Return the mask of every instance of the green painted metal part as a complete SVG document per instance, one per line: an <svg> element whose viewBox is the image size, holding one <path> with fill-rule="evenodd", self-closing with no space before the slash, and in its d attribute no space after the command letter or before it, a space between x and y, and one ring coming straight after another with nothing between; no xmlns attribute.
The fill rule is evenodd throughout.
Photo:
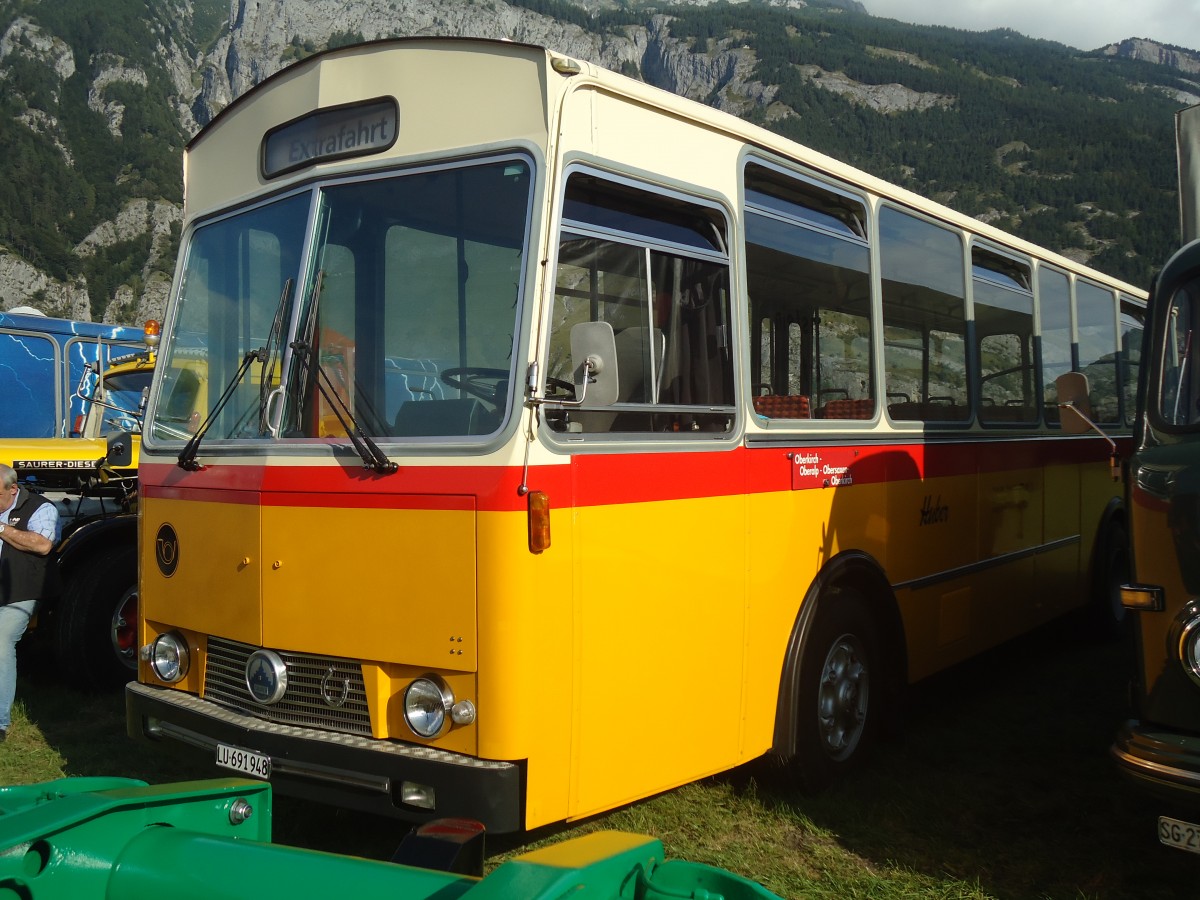
<svg viewBox="0 0 1200 900"><path fill-rule="evenodd" d="M163 900L302 900L347 895L414 900L670 900L779 900L758 884L720 869L682 861L663 861L663 844L652 838L616 832L593 833L523 855L503 864L483 879L271 844L271 789L268 783L238 779L223 779L156 786L124 778L69 778L37 785L0 788L0 900Z"/></svg>

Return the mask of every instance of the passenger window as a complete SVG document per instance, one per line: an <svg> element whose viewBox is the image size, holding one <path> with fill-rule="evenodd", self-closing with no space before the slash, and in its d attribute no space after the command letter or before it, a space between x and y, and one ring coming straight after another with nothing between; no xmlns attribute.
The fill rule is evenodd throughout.
<svg viewBox="0 0 1200 900"><path fill-rule="evenodd" d="M943 422L963 422L970 417L966 359L965 278L962 244L958 234L894 208L884 207L880 214L880 248L888 411L892 419Z"/></svg>
<svg viewBox="0 0 1200 900"><path fill-rule="evenodd" d="M980 372L980 421L986 423L1031 424L1037 420L1037 399L1033 336L1033 300L1030 266L975 246L972 251L973 273L973 297Z"/></svg>
<svg viewBox="0 0 1200 900"><path fill-rule="evenodd" d="M1039 299L1041 329L1042 381L1043 406L1045 419L1048 423L1059 423L1058 394L1055 381L1059 376L1072 370L1072 352L1070 309L1070 286L1066 274L1042 266L1038 271Z"/></svg>
<svg viewBox="0 0 1200 900"><path fill-rule="evenodd" d="M756 414L765 419L871 419L876 415L872 374L869 249L866 237L866 207L858 198L752 163L745 169L747 282L749 292L752 366L759 375L752 398Z"/></svg>
<svg viewBox="0 0 1200 900"><path fill-rule="evenodd" d="M1136 395L1144 326L1144 312L1132 303L1128 297L1121 295L1119 327L1120 331L1119 370L1124 421L1128 425L1132 425L1136 417Z"/></svg>
<svg viewBox="0 0 1200 900"><path fill-rule="evenodd" d="M716 211L577 171L568 181L560 243L547 367L548 398L565 400L561 406L547 405L546 420L553 430L570 433L653 432L669 433L726 432L732 430L734 397L727 259L724 220ZM615 403L597 404L575 395L581 361L573 358L572 329L579 324L599 322L611 327L617 389Z"/></svg>
<svg viewBox="0 0 1200 900"><path fill-rule="evenodd" d="M1093 418L1097 423L1114 424L1120 422L1118 373L1117 368L1117 335L1116 304L1112 292L1085 281L1078 281L1076 288L1076 307L1078 322L1078 342L1079 368L1088 378Z"/></svg>

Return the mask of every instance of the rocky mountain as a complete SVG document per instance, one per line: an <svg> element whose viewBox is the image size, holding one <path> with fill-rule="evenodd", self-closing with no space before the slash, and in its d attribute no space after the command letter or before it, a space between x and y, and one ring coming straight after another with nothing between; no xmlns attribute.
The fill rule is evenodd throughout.
<svg viewBox="0 0 1200 900"><path fill-rule="evenodd" d="M1200 55L1193 51L1160 43L1147 39L1130 38L1123 41L1105 46L1100 52L1106 56L1147 62L1175 69L1190 76L1200 75Z"/></svg>
<svg viewBox="0 0 1200 900"><path fill-rule="evenodd" d="M1134 39L1087 54L1004 30L984 34L908 25L870 17L856 0L781 0L711 5L701 0L660 8L610 0L46 0L8 0L0 29L0 308L33 305L60 316L133 322L162 313L181 227L180 151L189 138L234 98L283 67L329 46L401 35L464 35L543 44L729 111L1142 285L1177 238L1172 113L1182 104L1200 102L1200 58L1186 50Z"/></svg>

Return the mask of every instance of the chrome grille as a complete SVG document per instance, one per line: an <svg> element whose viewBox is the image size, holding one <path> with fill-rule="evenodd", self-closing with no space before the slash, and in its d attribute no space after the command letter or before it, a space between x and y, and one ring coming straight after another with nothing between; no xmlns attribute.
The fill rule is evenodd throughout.
<svg viewBox="0 0 1200 900"><path fill-rule="evenodd" d="M250 696L245 680L245 666L250 655L261 648L219 638L209 638L206 660L204 697L208 700L267 721L366 736L372 735L361 667L357 662L340 658L275 650L284 661L287 672L287 689L281 700L273 705L261 705ZM322 683L340 701L345 684L345 701L336 707L325 701Z"/></svg>

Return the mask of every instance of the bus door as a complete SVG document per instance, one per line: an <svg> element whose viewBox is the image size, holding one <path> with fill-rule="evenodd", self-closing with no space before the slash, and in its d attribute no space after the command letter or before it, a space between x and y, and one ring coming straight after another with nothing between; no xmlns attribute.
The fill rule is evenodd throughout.
<svg viewBox="0 0 1200 900"><path fill-rule="evenodd" d="M615 381L613 395L597 406L598 384L580 390L582 405L546 409L551 440L573 452L576 733L572 807L584 812L612 802L617 783L629 799L727 767L739 760L741 729L712 726L712 710L742 708L744 676L740 636L744 630L745 490L742 456L735 451L732 331L725 218L712 208L575 170L568 178L559 249L547 371L551 382L574 384L583 361L572 359L583 333L607 335L593 354Z"/></svg>

